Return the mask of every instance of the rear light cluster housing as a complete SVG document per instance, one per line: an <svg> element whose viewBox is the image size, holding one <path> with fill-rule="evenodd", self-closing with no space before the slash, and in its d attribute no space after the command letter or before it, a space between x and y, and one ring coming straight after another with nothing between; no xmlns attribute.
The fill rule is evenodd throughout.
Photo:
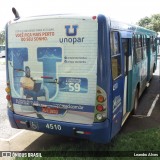
<svg viewBox="0 0 160 160"><path fill-rule="evenodd" d="M95 116L94 121L96 122L100 122L104 121L107 117L107 95L106 93L101 87L97 86L96 101L95 106L96 104L95 111Z"/></svg>
<svg viewBox="0 0 160 160"><path fill-rule="evenodd" d="M7 83L7 86L5 90L7 94L6 96L7 102L8 100L8 105L7 105L9 109L11 109L13 112L13 106L11 100L11 92L10 85L11 84Z"/></svg>

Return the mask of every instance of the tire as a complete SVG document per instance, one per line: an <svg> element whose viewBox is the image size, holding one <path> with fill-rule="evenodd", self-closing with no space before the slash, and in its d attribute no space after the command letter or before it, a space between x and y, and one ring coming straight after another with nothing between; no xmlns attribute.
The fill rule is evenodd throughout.
<svg viewBox="0 0 160 160"><path fill-rule="evenodd" d="M153 73L155 72L155 65L154 63L153 69L151 74L150 81L151 81L153 77Z"/></svg>
<svg viewBox="0 0 160 160"><path fill-rule="evenodd" d="M134 105L133 109L132 114L136 115L137 114L138 102L139 96L139 92L137 88L135 93L134 100Z"/></svg>
<svg viewBox="0 0 160 160"><path fill-rule="evenodd" d="M153 73L154 73L156 69L155 65L154 63L153 69Z"/></svg>

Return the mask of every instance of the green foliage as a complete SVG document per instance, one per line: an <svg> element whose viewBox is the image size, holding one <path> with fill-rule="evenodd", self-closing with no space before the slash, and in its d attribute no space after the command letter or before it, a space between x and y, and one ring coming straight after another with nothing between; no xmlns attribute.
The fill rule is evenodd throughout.
<svg viewBox="0 0 160 160"><path fill-rule="evenodd" d="M131 152L138 151L141 153L147 151L150 153L158 152L160 148L160 128L154 128L152 129L151 129L140 131L130 133L126 134L120 133L108 144L99 144L85 140L78 139L74 139L70 141L61 142L57 144L53 142L53 146L49 149L47 150L40 150L45 152L49 152L48 156L46 158L45 156L41 158L31 158L34 160L53 160L51 159L58 160L82 160L80 159L89 160L144 160L142 159L149 160L159 160L160 158L158 157L132 157L134 156L129 157L128 154ZM32 159L27 157L25 158L16 158L16 160L30 160ZM108 155L108 151L115 154L115 158L111 156L111 157L107 156ZM124 157L120 157L116 156L116 155L119 152L124 155ZM98 154L100 155L102 154L107 155L105 156L100 156L99 158ZM76 156L72 156L72 152L75 153ZM86 154L91 155L89 156L83 156ZM92 156L92 155L96 154L96 156ZM78 155L82 155L82 156L78 156ZM94 152L97 151L99 152Z"/></svg>
<svg viewBox="0 0 160 160"><path fill-rule="evenodd" d="M155 14L150 17L145 17L141 19L137 22L138 25L149 29L153 30L157 32L160 32L160 14Z"/></svg>
<svg viewBox="0 0 160 160"><path fill-rule="evenodd" d="M0 44L5 44L5 31L1 31L0 34Z"/></svg>
<svg viewBox="0 0 160 160"><path fill-rule="evenodd" d="M138 25L146 28L150 28L150 26L149 26L151 22L151 19L149 17L145 17L141 19L140 19L138 23Z"/></svg>

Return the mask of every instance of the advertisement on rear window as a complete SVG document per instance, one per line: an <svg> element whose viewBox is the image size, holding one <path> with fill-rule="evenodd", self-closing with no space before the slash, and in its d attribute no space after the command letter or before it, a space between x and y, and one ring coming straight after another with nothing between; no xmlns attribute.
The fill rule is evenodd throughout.
<svg viewBox="0 0 160 160"><path fill-rule="evenodd" d="M8 27L8 48L7 53L10 87L11 85L11 95L15 113L22 115L40 118L63 121L89 124L93 122L96 92L97 70L97 33L98 27L97 22L91 19L86 20L78 19L44 19L42 20L38 20L26 21L14 24L10 24Z"/></svg>

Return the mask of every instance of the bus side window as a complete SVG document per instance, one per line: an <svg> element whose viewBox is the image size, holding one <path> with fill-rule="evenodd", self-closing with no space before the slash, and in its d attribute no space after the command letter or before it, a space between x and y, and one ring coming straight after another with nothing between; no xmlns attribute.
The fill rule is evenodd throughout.
<svg viewBox="0 0 160 160"><path fill-rule="evenodd" d="M155 37L151 36L151 44L152 54L156 51L155 42Z"/></svg>
<svg viewBox="0 0 160 160"><path fill-rule="evenodd" d="M119 33L114 31L112 31L111 34L110 38L111 52L112 62L111 60L112 64L112 78L115 79L119 76L121 75L121 57L120 52Z"/></svg>
<svg viewBox="0 0 160 160"><path fill-rule="evenodd" d="M142 40L141 35L137 35L137 41L138 45L137 43L136 54L136 63L140 62L142 59L142 54L141 50L142 46Z"/></svg>
<svg viewBox="0 0 160 160"><path fill-rule="evenodd" d="M153 46L152 49L154 53L156 50L156 40L154 36L153 38Z"/></svg>
<svg viewBox="0 0 160 160"><path fill-rule="evenodd" d="M133 34L132 37L132 46L133 58L133 64L135 64L135 51L136 53L135 46L135 34Z"/></svg>
<svg viewBox="0 0 160 160"><path fill-rule="evenodd" d="M128 72L128 57L127 59L129 52L129 40L124 38L122 40L122 47L124 55L124 72L126 76Z"/></svg>
<svg viewBox="0 0 160 160"><path fill-rule="evenodd" d="M150 39L151 50L153 54L153 36L151 36Z"/></svg>
<svg viewBox="0 0 160 160"><path fill-rule="evenodd" d="M147 56L147 50L146 43L147 39L145 34L143 37L143 58L144 60Z"/></svg>

